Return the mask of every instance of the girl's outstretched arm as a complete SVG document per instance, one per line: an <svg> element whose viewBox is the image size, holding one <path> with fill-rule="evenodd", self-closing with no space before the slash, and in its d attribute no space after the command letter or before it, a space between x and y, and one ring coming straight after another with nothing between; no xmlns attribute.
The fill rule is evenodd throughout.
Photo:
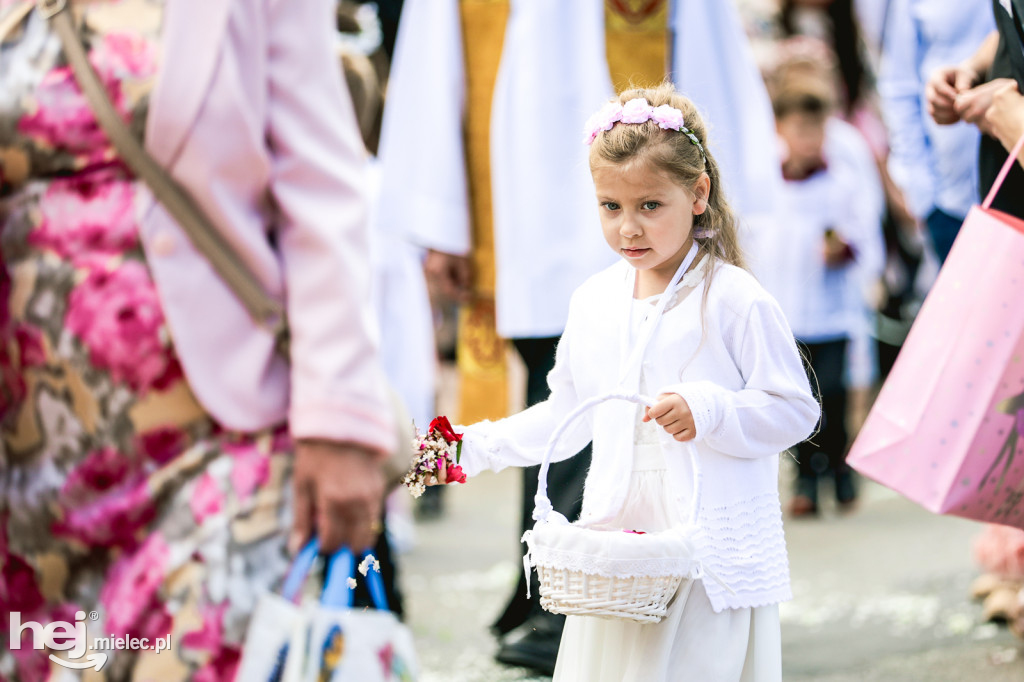
<svg viewBox="0 0 1024 682"><path fill-rule="evenodd" d="M507 418L496 421L484 421L456 429L464 432L464 442L461 466L468 477L487 469L499 471L509 466L528 466L540 464L543 460L548 440L555 429L579 402L570 362L573 343L572 305L570 307L569 321L557 347L555 364L547 378L551 393L548 399ZM562 437L551 461L561 461L579 452L591 439L591 420L584 415Z"/></svg>

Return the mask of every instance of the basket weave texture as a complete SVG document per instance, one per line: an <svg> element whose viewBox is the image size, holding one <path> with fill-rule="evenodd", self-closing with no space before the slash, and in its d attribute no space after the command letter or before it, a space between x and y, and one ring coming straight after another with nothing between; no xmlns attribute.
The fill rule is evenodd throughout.
<svg viewBox="0 0 1024 682"><path fill-rule="evenodd" d="M529 562L535 566L539 577L542 607L553 613L621 618L644 622L659 622L666 613L668 605L684 580L691 581L697 567L693 544L685 532L676 530L647 534L635 534L616 529L587 528L576 524L556 523L539 523L527 536Z"/></svg>
<svg viewBox="0 0 1024 682"><path fill-rule="evenodd" d="M696 521L700 504L701 480L699 464L692 443L688 444L694 471L694 488L689 525L655 533L638 533L602 527L589 527L569 523L561 514L554 512L547 496L547 472L558 440L572 422L593 407L607 400L625 400L650 407L655 404L653 399L635 393L611 392L585 400L566 416L551 435L538 476L538 489L533 517L538 523L522 537L529 547L523 565L528 574L531 565L538 569L542 607L553 613L621 618L645 622L660 622L684 578L688 582L679 598L686 599L693 580L701 571L693 539L698 532ZM664 309L664 298L657 314Z"/></svg>
<svg viewBox="0 0 1024 682"><path fill-rule="evenodd" d="M612 618L622 618L643 622L658 622L665 616L669 602L679 588L682 578L677 576L658 577L644 576L622 578L594 575L552 567L538 566L537 571L540 583L542 607L550 612L568 615L585 615Z"/></svg>

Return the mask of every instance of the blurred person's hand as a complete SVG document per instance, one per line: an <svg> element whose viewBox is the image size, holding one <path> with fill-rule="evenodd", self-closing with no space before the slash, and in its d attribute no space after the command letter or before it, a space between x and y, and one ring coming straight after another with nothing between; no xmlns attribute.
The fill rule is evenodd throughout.
<svg viewBox="0 0 1024 682"><path fill-rule="evenodd" d="M985 119L989 134L997 138L1009 152L1024 133L1024 96L1019 91L1015 81L1011 81L1005 84L993 93L991 104L986 113Z"/></svg>
<svg viewBox="0 0 1024 682"><path fill-rule="evenodd" d="M319 539L321 551L329 555L344 545L357 553L373 546L380 531L384 489L384 479L380 463L374 452L354 443L343 443L320 440L301 440L296 443L293 478L294 494L294 518L288 546L293 555L315 533Z"/></svg>
<svg viewBox="0 0 1024 682"><path fill-rule="evenodd" d="M992 103L992 99L996 92L1010 84L1016 87L1016 83L1013 79L1005 78L998 78L958 94L955 101L954 107L960 119L974 125L987 134L991 134L989 125L986 119L985 115Z"/></svg>
<svg viewBox="0 0 1024 682"><path fill-rule="evenodd" d="M960 116L956 109L956 101L958 94L970 89L981 81L981 75L971 67L962 64L940 68L934 71L925 86L925 92L928 112L937 123L943 125L953 124L960 120Z"/></svg>
<svg viewBox="0 0 1024 682"><path fill-rule="evenodd" d="M441 295L451 300L462 303L468 302L471 296L472 274L472 266L468 257L451 254L433 250L429 250L424 261L424 271L429 284Z"/></svg>
<svg viewBox="0 0 1024 682"><path fill-rule="evenodd" d="M915 233L920 229L921 225L911 209L905 194L898 184L893 180L888 170L888 156L876 159L876 163L882 182L886 203L892 218L901 230L910 233Z"/></svg>
<svg viewBox="0 0 1024 682"><path fill-rule="evenodd" d="M825 231L824 240L823 253L826 266L830 268L840 267L855 260L854 252L850 244L832 228Z"/></svg>
<svg viewBox="0 0 1024 682"><path fill-rule="evenodd" d="M921 227L919 222L911 210L903 192L896 187L892 193L887 193L886 197L890 212L894 221L902 230L913 233L918 231Z"/></svg>

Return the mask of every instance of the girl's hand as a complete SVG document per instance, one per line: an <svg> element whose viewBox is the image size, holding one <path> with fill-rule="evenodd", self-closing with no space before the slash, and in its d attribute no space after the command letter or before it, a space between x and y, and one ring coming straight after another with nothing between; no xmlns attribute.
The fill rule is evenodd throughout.
<svg viewBox="0 0 1024 682"><path fill-rule="evenodd" d="M445 485L447 482L446 467L439 467L436 472L435 476L432 478L427 478L425 481L425 485L429 487L436 485Z"/></svg>
<svg viewBox="0 0 1024 682"><path fill-rule="evenodd" d="M673 393L665 393L658 396L658 402L652 407L646 408L644 422L653 420L677 441L682 442L691 440L696 436L694 419L687 403L680 395Z"/></svg>
<svg viewBox="0 0 1024 682"><path fill-rule="evenodd" d="M985 118L991 135L997 138L1009 152L1024 132L1024 96L1019 92L1015 81L1010 81L993 94L991 105L986 113Z"/></svg>

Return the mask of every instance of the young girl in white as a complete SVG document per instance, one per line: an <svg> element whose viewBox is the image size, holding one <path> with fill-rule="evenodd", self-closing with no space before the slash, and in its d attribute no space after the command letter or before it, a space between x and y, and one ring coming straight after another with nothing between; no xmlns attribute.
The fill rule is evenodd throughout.
<svg viewBox="0 0 1024 682"><path fill-rule="evenodd" d="M703 473L699 552L707 572L722 580L698 580L687 599L675 599L661 623L646 624L581 616L567 618L554 678L567 681L690 680L702 682L781 681L781 648L778 603L791 597L778 488L779 453L811 434L819 415L792 334L776 303L743 268L734 218L722 193L718 167L705 144L705 126L692 103L667 84L648 90L628 90L592 118L586 131L604 238L624 260L591 278L575 292L554 368L548 376L552 397L508 419L466 426L461 464L467 474L540 463L550 434L570 411L585 399L617 389L657 397L654 408L641 408L624 401L602 403L562 437L554 459L565 459L593 440L593 462L586 484L581 523L652 532L683 524L688 516L692 476L686 441L694 441ZM643 352L634 351L649 324L655 329ZM670 296L659 319L653 319L660 296ZM675 439L658 438L661 428Z"/></svg>

